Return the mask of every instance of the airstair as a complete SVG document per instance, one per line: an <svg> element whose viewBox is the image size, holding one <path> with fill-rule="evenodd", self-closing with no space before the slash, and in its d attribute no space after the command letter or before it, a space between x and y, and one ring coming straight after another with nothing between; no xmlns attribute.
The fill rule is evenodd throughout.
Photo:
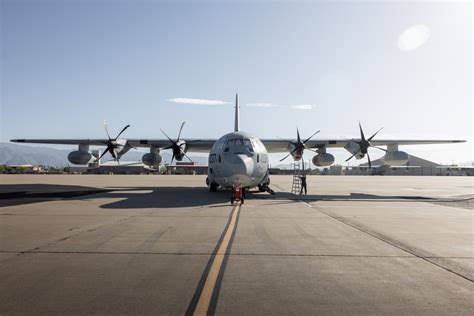
<svg viewBox="0 0 474 316"><path fill-rule="evenodd" d="M293 179L291 193L299 195L301 191L301 172L300 163L298 162L299 163L294 163L293 175Z"/></svg>

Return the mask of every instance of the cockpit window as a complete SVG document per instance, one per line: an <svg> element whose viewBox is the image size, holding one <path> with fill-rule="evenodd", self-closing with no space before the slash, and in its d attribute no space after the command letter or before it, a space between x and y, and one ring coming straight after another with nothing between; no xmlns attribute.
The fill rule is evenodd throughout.
<svg viewBox="0 0 474 316"><path fill-rule="evenodd" d="M240 151L245 147L251 152L255 151L254 150L255 143L254 143L249 139L245 139L239 138L241 139L231 139L227 140L225 148L225 152L227 152L230 150L228 149L234 148Z"/></svg>
<svg viewBox="0 0 474 316"><path fill-rule="evenodd" d="M244 139L244 145L252 152L254 151L253 148L251 141L248 139Z"/></svg>

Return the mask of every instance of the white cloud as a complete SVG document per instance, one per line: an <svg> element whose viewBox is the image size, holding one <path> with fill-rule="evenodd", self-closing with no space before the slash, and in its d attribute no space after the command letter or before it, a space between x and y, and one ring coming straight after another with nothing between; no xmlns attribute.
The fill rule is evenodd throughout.
<svg viewBox="0 0 474 316"><path fill-rule="evenodd" d="M300 110L311 110L313 107L313 105L307 104L302 104L300 105L293 105L289 106L290 108Z"/></svg>
<svg viewBox="0 0 474 316"><path fill-rule="evenodd" d="M420 47L421 46L426 43L430 36L430 29L426 25L421 24L415 25L410 27L404 31L399 35L398 42L398 46L400 50L405 51L410 51Z"/></svg>
<svg viewBox="0 0 474 316"><path fill-rule="evenodd" d="M178 97L180 98L172 98L167 100L167 101L179 104L183 104L200 105L220 105L227 104L227 102L220 100L199 99L191 98L184 98Z"/></svg>
<svg viewBox="0 0 474 316"><path fill-rule="evenodd" d="M264 107L262 108L276 107L277 105L270 103L248 103L250 104L246 104L246 106L253 107Z"/></svg>

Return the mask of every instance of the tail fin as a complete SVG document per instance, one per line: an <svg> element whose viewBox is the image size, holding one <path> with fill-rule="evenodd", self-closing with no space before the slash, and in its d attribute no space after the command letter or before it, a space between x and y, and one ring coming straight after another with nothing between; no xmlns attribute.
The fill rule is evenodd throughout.
<svg viewBox="0 0 474 316"><path fill-rule="evenodd" d="M235 105L235 114L234 131L237 132L238 132L240 128L239 123L239 99L238 94L236 94Z"/></svg>

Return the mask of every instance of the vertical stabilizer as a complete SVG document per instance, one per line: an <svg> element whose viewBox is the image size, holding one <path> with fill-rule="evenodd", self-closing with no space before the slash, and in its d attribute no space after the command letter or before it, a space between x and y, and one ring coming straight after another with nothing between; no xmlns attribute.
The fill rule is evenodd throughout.
<svg viewBox="0 0 474 316"><path fill-rule="evenodd" d="M234 131L237 132L240 130L239 121L239 99L238 94L236 94L235 105L235 118L234 127Z"/></svg>

